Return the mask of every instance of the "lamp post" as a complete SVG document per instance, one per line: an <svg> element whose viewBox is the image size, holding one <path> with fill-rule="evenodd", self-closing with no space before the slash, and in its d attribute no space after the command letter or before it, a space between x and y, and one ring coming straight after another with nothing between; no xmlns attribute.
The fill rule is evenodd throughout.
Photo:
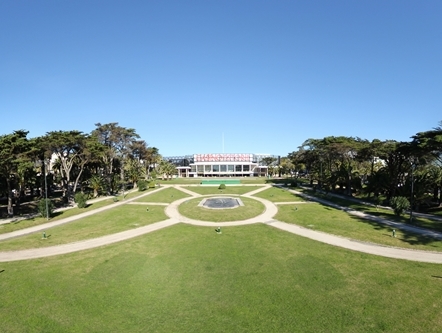
<svg viewBox="0 0 442 333"><path fill-rule="evenodd" d="M416 162L415 160L412 160L411 169L411 188L410 207L410 214L409 223L412 224L413 220L413 206L414 188L414 170Z"/></svg>
<svg viewBox="0 0 442 333"><path fill-rule="evenodd" d="M46 164L44 159L43 162L44 173L45 191L45 199L46 213L46 217L48 221L49 219L48 204L47 187L46 169Z"/></svg>

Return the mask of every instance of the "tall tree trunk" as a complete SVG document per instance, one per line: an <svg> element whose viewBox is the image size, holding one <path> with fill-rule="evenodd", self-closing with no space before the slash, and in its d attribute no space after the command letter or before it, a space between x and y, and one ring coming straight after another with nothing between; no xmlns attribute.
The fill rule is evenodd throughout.
<svg viewBox="0 0 442 333"><path fill-rule="evenodd" d="M6 180L7 182L8 201L7 209L8 217L12 217L14 216L13 205L13 194L11 186L11 181L9 175Z"/></svg>

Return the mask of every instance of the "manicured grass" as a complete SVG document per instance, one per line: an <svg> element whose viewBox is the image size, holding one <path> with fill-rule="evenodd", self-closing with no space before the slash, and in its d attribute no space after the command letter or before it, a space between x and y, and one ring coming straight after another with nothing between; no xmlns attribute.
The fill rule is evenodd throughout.
<svg viewBox="0 0 442 333"><path fill-rule="evenodd" d="M240 197L244 205L233 209L224 209L220 210L216 209L210 209L203 207L199 207L198 205L203 198L189 199L191 200L186 201L179 206L179 212L184 216L197 220L217 222L223 222L241 220L245 220L261 214L263 213L265 208L263 204L255 200L244 197Z"/></svg>
<svg viewBox="0 0 442 333"><path fill-rule="evenodd" d="M73 216L99 208L113 204L117 201L122 201L130 199L135 197L140 196L146 193L146 191L142 192L131 190L133 191L125 193L124 200L122 195L119 195L113 198L109 198L104 200L90 203L84 208L79 208L75 207L55 212L49 220L50 222L55 221ZM27 228L43 224L48 222L48 221L45 217L39 217L35 217L18 221L16 222L5 224L0 225L0 234L6 233Z"/></svg>
<svg viewBox="0 0 442 333"><path fill-rule="evenodd" d="M5 240L0 242L0 251L24 249L27 248L37 248L58 245L101 236L111 234L161 221L168 219L164 211L164 206L149 206L149 212L146 211L146 206L142 205L132 205L125 205L113 208L106 211L55 227L45 230L48 239L42 239L42 232L35 233L16 238Z"/></svg>
<svg viewBox="0 0 442 333"><path fill-rule="evenodd" d="M136 188L135 190L133 189L124 193L124 197L123 199L123 194L121 191L116 197L116 199L120 201L121 201L133 198L144 194L152 191L156 189L150 189L150 188L144 191L138 191Z"/></svg>
<svg viewBox="0 0 442 333"><path fill-rule="evenodd" d="M438 208L433 208L429 210L429 214L432 214L438 217L442 217L442 207L436 207Z"/></svg>
<svg viewBox="0 0 442 333"><path fill-rule="evenodd" d="M99 201L94 203L88 204L87 208L72 208L61 211L55 212L53 217L49 218L49 222L55 221L83 213L92 210L106 206L114 204L113 199L105 199L107 200ZM39 217L27 219L11 223L0 225L0 232L1 234L23 229L43 224L48 222L47 218Z"/></svg>
<svg viewBox="0 0 442 333"><path fill-rule="evenodd" d="M223 228L223 234L219 235L210 228L177 225L132 240L78 253L41 259L0 264L0 318L3 332L167 332L214 332L315 332L339 332L346 333L369 332L432 333L442 331L441 308L440 265L426 264L390 259L353 252L319 243L263 225Z"/></svg>
<svg viewBox="0 0 442 333"><path fill-rule="evenodd" d="M176 178L169 180L165 180L157 179L155 182L162 185L168 185L177 184L181 185L192 184L200 184L201 180L201 178Z"/></svg>
<svg viewBox="0 0 442 333"><path fill-rule="evenodd" d="M328 201L344 207L348 207L352 209L360 211L371 215L390 220L406 224L410 224L409 214L403 214L400 216L396 216L393 211L393 210L364 204L363 202L360 202L330 195L327 195L307 190L302 191L308 194ZM442 231L442 221L436 221L414 215L412 225L416 225L424 228L438 231Z"/></svg>
<svg viewBox="0 0 442 333"><path fill-rule="evenodd" d="M237 178L240 179L241 184L266 184L266 180L265 177L246 177L242 178Z"/></svg>
<svg viewBox="0 0 442 333"><path fill-rule="evenodd" d="M341 210L330 207L317 203L304 203L306 204L278 205L278 212L274 219L281 221L296 224L305 227L324 232L353 239L391 246L426 250L437 251L442 251L442 242L438 241L433 238L425 237L396 229L396 238L392 238L392 228L383 224L353 216Z"/></svg>
<svg viewBox="0 0 442 333"><path fill-rule="evenodd" d="M262 187L263 186L240 186L226 185L226 188L221 190L217 187L219 186L190 186L185 188L189 190L202 195L217 194L215 195L222 194L232 194L241 195L255 190Z"/></svg>
<svg viewBox="0 0 442 333"><path fill-rule="evenodd" d="M183 198L188 197L190 196L186 193L177 189L170 187L171 188L166 188L149 195L143 197L136 200L134 201L139 202L147 202L166 203L170 203L177 200Z"/></svg>
<svg viewBox="0 0 442 333"><path fill-rule="evenodd" d="M272 187L270 188L265 190L257 193L253 196L259 197L273 202L291 202L306 201L303 197L290 192L287 189L283 188L276 187Z"/></svg>

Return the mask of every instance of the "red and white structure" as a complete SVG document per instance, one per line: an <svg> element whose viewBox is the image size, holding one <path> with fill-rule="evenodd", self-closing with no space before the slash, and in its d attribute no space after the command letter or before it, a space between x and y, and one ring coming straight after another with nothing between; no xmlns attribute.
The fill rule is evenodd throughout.
<svg viewBox="0 0 442 333"><path fill-rule="evenodd" d="M177 166L178 177L240 177L263 176L267 175L267 166L260 165L261 159L270 155L243 153L214 153L210 154L194 154L190 160L188 165Z"/></svg>

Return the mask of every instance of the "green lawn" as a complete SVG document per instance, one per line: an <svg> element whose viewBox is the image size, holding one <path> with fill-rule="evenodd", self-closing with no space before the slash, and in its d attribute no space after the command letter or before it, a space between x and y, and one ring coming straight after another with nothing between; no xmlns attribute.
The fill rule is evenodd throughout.
<svg viewBox="0 0 442 333"><path fill-rule="evenodd" d="M416 263L373 256L333 247L284 232L265 225L254 225L239 227L225 227L221 236L211 228L177 225L135 239L99 248L66 255L18 262L0 263L0 318L2 332L167 332L223 332L311 332L318 333L398 332L429 333L442 331L441 302L442 295L440 265Z"/></svg>
<svg viewBox="0 0 442 333"><path fill-rule="evenodd" d="M346 207L366 213L375 216L393 221L400 222L406 224L410 224L409 215L404 213L400 216L396 216L392 210L365 204L362 202L360 202L330 195L326 195L308 190L306 191L304 190L303 192L316 197L324 199L330 202L341 206ZM442 232L442 221L436 221L414 215L412 224L417 226Z"/></svg>
<svg viewBox="0 0 442 333"><path fill-rule="evenodd" d="M232 194L241 195L255 190L259 188L262 188L262 186L242 186L226 185L226 189L218 189L218 186L194 186L184 187L187 189L194 192L202 195L219 194Z"/></svg>
<svg viewBox="0 0 442 333"><path fill-rule="evenodd" d="M55 212L49 221L55 221L83 213L92 210L113 204L117 201L121 201L126 200L142 195L147 192L140 192L136 190L132 190L131 192L125 192L124 199L122 194L118 195L114 198L111 198L100 201L89 203L86 208L77 208L77 207L65 209L65 210ZM34 217L7 224L0 225L0 234L6 233L27 228L43 224L48 222L45 217Z"/></svg>
<svg viewBox="0 0 442 333"><path fill-rule="evenodd" d="M304 203L306 204L278 205L278 212L274 219L281 221L291 223L316 230L357 240L376 243L391 246L426 250L437 251L442 251L442 242L436 240L432 238L423 237L418 235L396 229L396 238L392 238L392 228L383 224L353 216L341 210L317 203Z"/></svg>
<svg viewBox="0 0 442 333"><path fill-rule="evenodd" d="M114 204L114 199L107 199L105 200L89 204L86 208L72 208L61 211L55 212L53 217L50 218L49 222L55 221L76 215L92 210L109 205ZM5 224L0 225L0 234L6 233L27 228L34 226L43 224L48 222L47 218L39 217L27 219L11 223Z"/></svg>
<svg viewBox="0 0 442 333"><path fill-rule="evenodd" d="M161 185L169 185L176 184L180 185L193 184L200 184L201 180L201 178L173 178L175 179L165 180L157 179L155 182Z"/></svg>
<svg viewBox="0 0 442 333"><path fill-rule="evenodd" d="M188 197L190 196L182 191L181 191L171 187L170 188L166 188L149 195L143 197L135 200L137 202L145 202L166 203L170 203L177 200L183 198Z"/></svg>
<svg viewBox="0 0 442 333"><path fill-rule="evenodd" d="M262 191L255 194L254 196L258 197L274 202L297 202L301 201L302 202L306 200L303 197L290 192L287 189L283 188L276 187L272 187L270 188Z"/></svg>
<svg viewBox="0 0 442 333"><path fill-rule="evenodd" d="M178 207L180 213L184 216L197 220L217 222L223 222L241 220L245 220L261 214L263 213L265 208L263 204L255 200L244 197L240 197L244 205L233 209L225 209L221 210L215 209L210 209L203 207L199 207L198 205L204 198L197 198L186 201Z"/></svg>
<svg viewBox="0 0 442 333"><path fill-rule="evenodd" d="M42 239L42 232L35 233L16 238L5 240L0 242L0 251L13 250L44 247L68 243L115 233L168 219L164 211L164 206L149 206L149 210L147 213L145 205L133 205L131 204L118 207L65 224L45 230L48 237L46 240Z"/></svg>
<svg viewBox="0 0 442 333"><path fill-rule="evenodd" d="M262 185L266 184L266 180L265 177L246 177L242 178L237 178L240 179L241 184L264 184Z"/></svg>

